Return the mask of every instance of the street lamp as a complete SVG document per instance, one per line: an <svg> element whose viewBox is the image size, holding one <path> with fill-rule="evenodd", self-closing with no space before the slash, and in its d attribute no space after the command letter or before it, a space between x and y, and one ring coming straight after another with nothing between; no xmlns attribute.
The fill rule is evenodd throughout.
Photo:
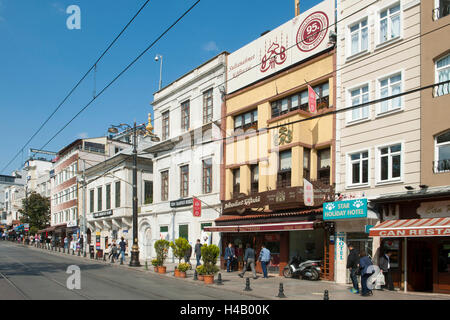
<svg viewBox="0 0 450 320"><path fill-rule="evenodd" d="M123 123L116 126L112 125L108 130L109 133L118 134L118 128L128 127L127 128L133 131L133 177L132 181L133 191L133 243L131 253L130 263L129 265L133 267L140 267L139 257L138 236L137 230L138 228L138 215L137 208L138 210L137 191L137 135L138 129L140 133L147 130L143 129L141 124L138 128L135 121L133 128L130 125ZM155 135L149 131L152 141L159 141L159 138Z"/></svg>
<svg viewBox="0 0 450 320"><path fill-rule="evenodd" d="M163 56L158 54L155 57L155 59L156 63L159 59L161 60L160 65L160 75L159 86L159 90L161 89L162 81L162 70Z"/></svg>

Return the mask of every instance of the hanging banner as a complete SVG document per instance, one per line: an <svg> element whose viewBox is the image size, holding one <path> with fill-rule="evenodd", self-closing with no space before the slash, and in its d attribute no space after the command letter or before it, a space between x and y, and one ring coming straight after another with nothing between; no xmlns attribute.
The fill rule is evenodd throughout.
<svg viewBox="0 0 450 320"><path fill-rule="evenodd" d="M328 43L328 35L334 28L335 17L334 10L334 1L329 0L325 0L273 30L267 33L234 52L228 56L227 78L228 93L231 93L249 85L272 74L287 68L299 62L307 59L325 50L331 46Z"/></svg>
<svg viewBox="0 0 450 320"><path fill-rule="evenodd" d="M316 103L317 97L315 92L311 86L309 84L308 86L308 100L309 112L314 113L316 113L317 107L316 108Z"/></svg>
<svg viewBox="0 0 450 320"><path fill-rule="evenodd" d="M201 201L199 199L195 198L193 198L193 216L196 217L200 217L201 215Z"/></svg>
<svg viewBox="0 0 450 320"><path fill-rule="evenodd" d="M304 204L307 206L314 206L314 193L313 186L308 180L304 179L303 178L304 188Z"/></svg>

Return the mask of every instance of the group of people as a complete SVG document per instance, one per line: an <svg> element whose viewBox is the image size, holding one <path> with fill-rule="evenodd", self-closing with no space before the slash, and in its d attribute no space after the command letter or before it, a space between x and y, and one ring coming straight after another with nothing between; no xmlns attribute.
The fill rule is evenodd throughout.
<svg viewBox="0 0 450 320"><path fill-rule="evenodd" d="M260 253L257 260L255 251L248 242L247 242L243 260L245 264L242 271L239 275L242 279L249 266L251 269L253 274L253 278L257 279L255 267L256 261L260 261L263 273L263 278L268 278L267 267L271 259L271 255L270 250L266 248L264 244L261 247ZM232 272L232 267L237 258L235 249L230 242L225 250L224 258L226 262L227 268L227 272Z"/></svg>
<svg viewBox="0 0 450 320"><path fill-rule="evenodd" d="M117 246L115 239L109 244L107 249L105 250L105 254L111 262L117 261L120 255L120 260L122 264L125 262L125 256L126 250L128 246L126 241L125 241L124 237L121 237L121 240Z"/></svg>
<svg viewBox="0 0 450 320"><path fill-rule="evenodd" d="M350 276L353 286L350 290L352 293L359 294L360 292L362 296L369 296L373 294L371 289L368 286L368 281L370 277L375 271L373 265L371 258L366 253L363 249L360 253L352 244L348 245L350 252L347 261L347 268L350 269ZM386 288L391 291L394 291L391 269L390 258L392 253L389 250L380 255L379 264L382 286L381 284L380 289ZM361 278L361 292L359 291L358 274Z"/></svg>

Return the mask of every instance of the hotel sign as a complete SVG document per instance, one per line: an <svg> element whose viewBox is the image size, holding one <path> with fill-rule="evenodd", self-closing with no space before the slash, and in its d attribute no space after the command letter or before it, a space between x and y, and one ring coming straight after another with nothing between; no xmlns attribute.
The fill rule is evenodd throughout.
<svg viewBox="0 0 450 320"><path fill-rule="evenodd" d="M103 211L94 213L93 216L95 218L100 218L113 215L113 210L106 210L108 211Z"/></svg>
<svg viewBox="0 0 450 320"><path fill-rule="evenodd" d="M274 73L287 68L298 62L302 61L328 48L328 35L330 31L334 29L335 16L334 11L334 1L326 0L292 19L234 52L228 56L227 80L229 78L228 87L228 92L231 93L256 81L266 77Z"/></svg>
<svg viewBox="0 0 450 320"><path fill-rule="evenodd" d="M341 201L323 203L323 219L326 220L347 219L356 218L367 218L367 199L365 198L360 199Z"/></svg>
<svg viewBox="0 0 450 320"><path fill-rule="evenodd" d="M174 201L170 201L170 206L171 208L187 206L193 205L193 198L189 198L187 199L182 199Z"/></svg>

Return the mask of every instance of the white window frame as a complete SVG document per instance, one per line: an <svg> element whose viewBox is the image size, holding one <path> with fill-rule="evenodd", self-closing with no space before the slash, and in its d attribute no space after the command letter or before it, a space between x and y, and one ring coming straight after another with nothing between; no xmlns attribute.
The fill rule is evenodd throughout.
<svg viewBox="0 0 450 320"><path fill-rule="evenodd" d="M404 141L398 141L394 142L375 146L375 169L376 185L380 185L396 183L403 182L404 178L405 170L405 145ZM388 162L389 166L388 170L388 174L389 178L386 180L381 180L380 172L381 166L381 154L380 150L386 147L390 147L399 144L401 145L400 157L400 177L396 178L392 178L392 168L390 165L391 162ZM390 150L389 151L389 158L391 157Z"/></svg>
<svg viewBox="0 0 450 320"><path fill-rule="evenodd" d="M366 16L350 23L346 26L347 43L346 44L347 48L346 53L346 58L349 59L361 55L370 51L370 45L371 41L369 23L369 16ZM362 41L361 32L362 29L360 25L358 31L359 35L359 39L358 44L359 48L358 52L357 52L353 54L352 51L352 35L351 28L357 24L362 24L360 23L365 20L367 21L367 25L364 27L368 29L367 30L368 35L367 38L367 49L363 50L361 48Z"/></svg>
<svg viewBox="0 0 450 320"><path fill-rule="evenodd" d="M346 189L358 188L362 187L366 187L370 186L371 176L371 161L372 153L371 148L363 148L365 149L353 150L355 151L346 152L345 156L346 158ZM368 152L368 182L366 183L352 183L352 164L351 155L357 154L361 154L364 152ZM362 165L360 168L361 174L361 178L362 176ZM362 161L360 158L360 162L362 163Z"/></svg>
<svg viewBox="0 0 450 320"><path fill-rule="evenodd" d="M368 101L370 101L371 95L371 87L370 82L366 82L357 85L346 90L346 101L348 101L347 106L350 107L352 106L352 99L351 92L355 90L360 89L366 86L368 87L368 91L369 99ZM347 111L346 114L346 124L349 125L366 121L371 119L371 105L367 105L366 107L368 110L368 114L366 118L361 117L357 119L352 119L352 110ZM360 99L360 104L362 103L362 99ZM362 109L360 109L360 114L362 113ZM360 97L362 96L360 93Z"/></svg>
<svg viewBox="0 0 450 320"><path fill-rule="evenodd" d="M450 131L449 129L438 134L434 137L435 150L435 154L434 158L436 162L440 161L439 156L438 148L441 146L450 145L450 142L439 143L438 145L437 140L438 136L442 135ZM441 173L450 172L450 171L446 170L440 171L439 172L437 164L434 168L434 173Z"/></svg>
<svg viewBox="0 0 450 320"><path fill-rule="evenodd" d="M435 61L435 83L439 83L439 81L438 72L441 70L445 69L450 68L450 63L448 66L440 68L439 71L438 69L437 65L439 61L444 59L448 57L450 57L450 53L448 53L448 54L440 58ZM447 84L449 93L445 93L441 95L438 94L438 86L435 86L433 91L434 95L434 97L438 97L450 94L450 84Z"/></svg>
<svg viewBox="0 0 450 320"><path fill-rule="evenodd" d="M375 38L376 48L381 47L396 41L403 39L403 31L404 27L403 18L403 7L400 1L397 0L390 3L377 11L376 16L376 21ZM388 22L388 28L387 33L390 34L391 28L391 22L389 11L390 8L397 6L398 5L400 6L398 14L400 18L400 27L399 36L392 38L386 40L382 42L380 41L381 29L381 12L388 10L387 16ZM397 13L393 14L396 15Z"/></svg>
<svg viewBox="0 0 450 320"><path fill-rule="evenodd" d="M376 96L377 100L381 98L381 80L389 79L394 76L400 74L401 78L400 85L400 93L404 92L405 73L403 69L402 70L398 70L387 75L384 75L376 79ZM388 104L388 110L381 112L381 102L377 103L376 108L376 116L383 116L389 114L398 112L403 110L405 106L404 95L400 96L401 106L394 109L392 107L392 99L387 100ZM388 97L392 96L391 84L388 81Z"/></svg>

